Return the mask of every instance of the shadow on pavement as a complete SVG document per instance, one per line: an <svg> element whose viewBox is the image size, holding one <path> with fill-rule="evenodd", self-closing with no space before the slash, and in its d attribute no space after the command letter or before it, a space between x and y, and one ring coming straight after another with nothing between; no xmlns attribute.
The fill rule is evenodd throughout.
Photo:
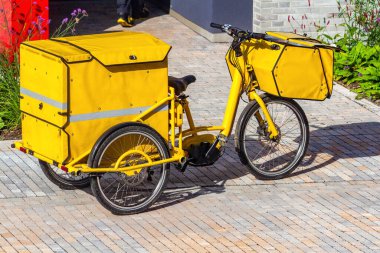
<svg viewBox="0 0 380 253"><path fill-rule="evenodd" d="M199 196L210 194L219 194L225 192L225 188L223 186L219 186L217 187L205 187L194 189L184 188L171 191L164 191L160 198L158 200L153 206L152 208L148 209L148 212L151 211L164 208L181 203L182 202L195 198Z"/></svg>
<svg viewBox="0 0 380 253"><path fill-rule="evenodd" d="M336 125L320 128L311 132L308 155L303 161L302 166L312 166L310 167L291 174L290 177L314 171L324 167L332 163L341 159L371 157L380 155L380 139L377 137L380 136L380 122L365 122L361 123L357 123ZM320 163L316 162L316 157L322 153L326 154L331 157L327 160Z"/></svg>
<svg viewBox="0 0 380 253"><path fill-rule="evenodd" d="M365 122L359 123L336 125L320 128L311 132L308 152L300 166L308 168L302 169L293 173L288 177L293 177L307 173L311 173L332 163L341 159L371 157L380 155L380 139L376 138L380 135L380 122ZM229 168L230 162L225 166L219 166L227 161L223 157L213 166L192 168L191 166L181 177L176 171L172 170L174 177L180 177L186 181L187 173L192 173L192 179L187 181L187 187L194 187L192 188L175 188L173 184L169 185L172 190L166 191L151 210L167 207L203 195L218 193L223 193L225 190L225 185L227 181L237 179L248 174L248 170L243 164L239 163L230 168L235 173L229 174L222 171L221 167ZM322 153L327 154L330 158L322 162L316 161L316 157ZM235 155L235 150L229 145L225 155L231 155L232 151ZM206 185L203 179L207 176Z"/></svg>

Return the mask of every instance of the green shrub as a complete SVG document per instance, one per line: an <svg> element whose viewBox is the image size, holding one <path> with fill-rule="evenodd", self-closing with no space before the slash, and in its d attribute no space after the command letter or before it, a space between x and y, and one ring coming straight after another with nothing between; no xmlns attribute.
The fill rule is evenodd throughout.
<svg viewBox="0 0 380 253"><path fill-rule="evenodd" d="M380 45L372 46L367 46L362 42L360 42L346 52L337 53L335 59L334 71L336 80L340 80L349 85L354 83L359 85L360 87L353 90L358 93L359 97L367 97L373 100L380 99Z"/></svg>
<svg viewBox="0 0 380 253"><path fill-rule="evenodd" d="M345 33L341 41L341 44L345 44L350 48L361 42L367 45L371 46L380 44L380 0L338 0L339 17L343 19L343 23L342 26L345 27Z"/></svg>
<svg viewBox="0 0 380 253"><path fill-rule="evenodd" d="M20 125L20 121L19 98L19 66L16 54L16 60L11 63L9 61L5 54L0 54L0 129L13 129Z"/></svg>

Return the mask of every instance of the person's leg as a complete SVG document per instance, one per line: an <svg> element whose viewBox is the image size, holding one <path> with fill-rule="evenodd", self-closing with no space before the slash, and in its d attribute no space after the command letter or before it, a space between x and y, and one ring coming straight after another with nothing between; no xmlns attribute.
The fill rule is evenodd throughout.
<svg viewBox="0 0 380 253"><path fill-rule="evenodd" d="M117 0L117 12L119 16L119 18L117 21L118 23L124 27L129 27L133 26L132 9L132 0Z"/></svg>
<svg viewBox="0 0 380 253"><path fill-rule="evenodd" d="M141 18L145 18L149 15L149 11L148 10L145 6L145 1L143 0L132 0L131 7L132 5L132 17L135 19Z"/></svg>

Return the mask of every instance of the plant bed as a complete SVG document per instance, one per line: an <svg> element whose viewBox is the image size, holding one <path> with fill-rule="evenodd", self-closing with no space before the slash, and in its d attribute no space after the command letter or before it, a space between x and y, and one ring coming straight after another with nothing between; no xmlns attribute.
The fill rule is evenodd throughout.
<svg viewBox="0 0 380 253"><path fill-rule="evenodd" d="M347 51L336 54L335 64L334 68L336 80L340 82L344 86L357 93L358 94L357 98L366 98L378 104L380 99L380 46L378 45L369 46L365 45L361 42L350 48L346 46L345 50Z"/></svg>
<svg viewBox="0 0 380 253"><path fill-rule="evenodd" d="M21 130L18 126L18 128L11 130L4 130L0 131L0 141L7 140L17 140L21 139Z"/></svg>
<svg viewBox="0 0 380 253"><path fill-rule="evenodd" d="M349 84L345 83L341 81L334 81L338 84L348 89L353 92L358 89L360 88L360 84L356 82ZM361 97L357 95L356 99L366 99L374 104L378 106L380 106L380 99L371 99L367 97Z"/></svg>

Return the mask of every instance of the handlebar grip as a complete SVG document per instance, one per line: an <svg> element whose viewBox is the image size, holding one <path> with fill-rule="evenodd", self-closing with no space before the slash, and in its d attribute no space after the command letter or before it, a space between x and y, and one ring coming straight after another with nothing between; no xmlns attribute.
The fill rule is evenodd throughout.
<svg viewBox="0 0 380 253"><path fill-rule="evenodd" d="M259 33L251 33L251 36L249 37L256 39L265 39L266 35L267 34Z"/></svg>
<svg viewBox="0 0 380 253"><path fill-rule="evenodd" d="M214 23L212 23L211 22L210 27L220 29L222 29L223 25Z"/></svg>

